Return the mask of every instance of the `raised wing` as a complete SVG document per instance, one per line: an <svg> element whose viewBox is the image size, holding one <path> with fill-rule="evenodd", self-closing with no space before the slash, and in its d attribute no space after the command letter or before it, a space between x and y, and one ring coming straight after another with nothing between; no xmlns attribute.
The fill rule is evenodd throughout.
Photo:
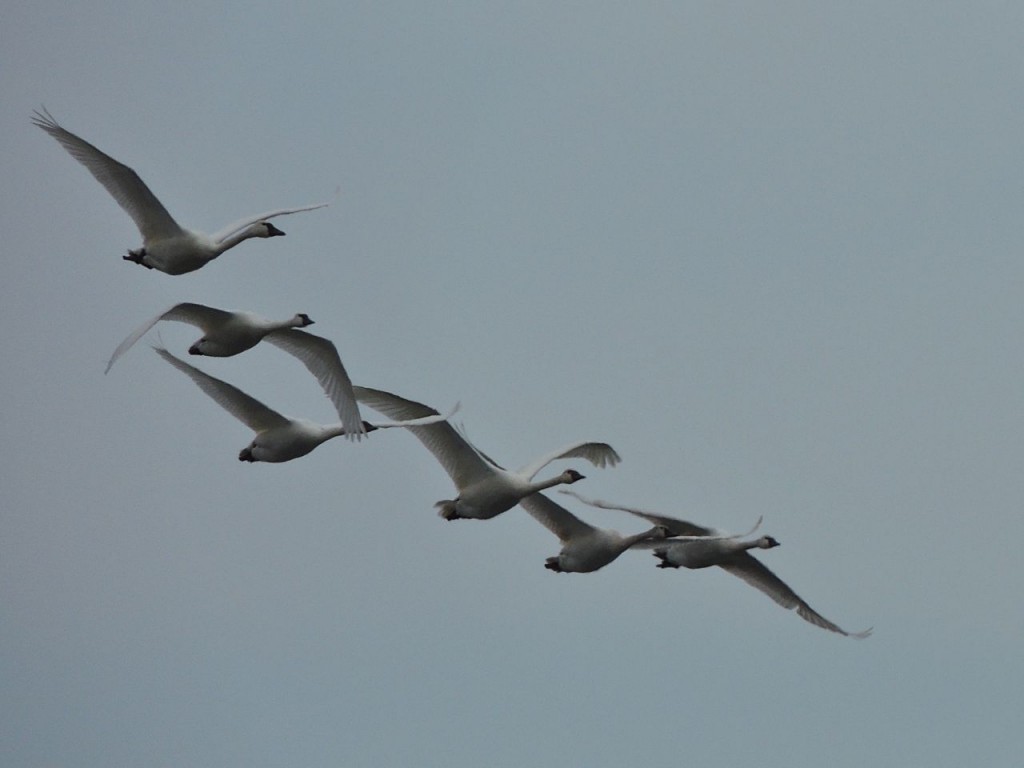
<svg viewBox="0 0 1024 768"><path fill-rule="evenodd" d="M398 421L384 421L374 420L370 425L376 429L399 428L409 428L434 424L446 421L451 418L454 414L460 410L461 404L457 402L449 411L444 414L440 414Z"/></svg>
<svg viewBox="0 0 1024 768"><path fill-rule="evenodd" d="M596 529L592 526L586 523L552 500L540 493L534 493L520 500L520 504L530 515L556 535L563 544L573 539L587 534Z"/></svg>
<svg viewBox="0 0 1024 768"><path fill-rule="evenodd" d="M596 467L614 466L621 460L619 456L609 444L601 442L585 442L581 441L572 444L537 459L519 469L517 473L529 480L545 466L555 460L569 458L582 458L588 461Z"/></svg>
<svg viewBox="0 0 1024 768"><path fill-rule="evenodd" d="M264 339L299 359L318 381L321 387L333 404L343 425L347 439L359 440L366 432L351 380L346 371L334 343L325 338L298 329L282 329L267 334Z"/></svg>
<svg viewBox="0 0 1024 768"><path fill-rule="evenodd" d="M245 228L255 223L268 220L275 217L327 207L328 203L322 203L297 207L271 210L261 214L244 218L230 224L211 236L214 242L219 243Z"/></svg>
<svg viewBox="0 0 1024 768"><path fill-rule="evenodd" d="M814 625L843 635L861 639L868 637L873 632L870 628L860 632L847 632L815 611L787 585L762 563L746 551L737 554L727 562L720 564L723 569L737 576L767 595L777 603L787 609L795 609L802 618Z"/></svg>
<svg viewBox="0 0 1024 768"><path fill-rule="evenodd" d="M182 233L182 229L137 174L129 167L117 161L91 144L63 128L43 107L42 110L34 112L33 123L56 139L72 157L79 161L100 183L133 220L145 241L174 237Z"/></svg>
<svg viewBox="0 0 1024 768"><path fill-rule="evenodd" d="M697 537L717 536L722 535L718 531L686 521L670 517L655 514L642 510L587 498L572 490L564 489L560 492L573 496L585 504L599 508L626 512L644 519L656 525L661 525L668 529L672 536Z"/></svg>
<svg viewBox="0 0 1024 768"><path fill-rule="evenodd" d="M630 546L635 549L654 549L670 545L674 542L679 542L714 539L740 539L751 535L760 527L763 521L763 516L760 516L754 525L749 531L739 534L727 534L716 532L709 535L684 535L674 534L669 529L669 537L662 539L641 540Z"/></svg>
<svg viewBox="0 0 1024 768"><path fill-rule="evenodd" d="M162 347L154 347L155 351L168 362L190 377L203 391L226 410L245 424L256 433L261 432L267 429L286 426L290 423L288 419L230 384L214 377L179 359Z"/></svg>
<svg viewBox="0 0 1024 768"><path fill-rule="evenodd" d="M491 475L495 471L493 463L488 460L447 421L440 421L426 426L412 426L408 429L436 458L460 490ZM439 416L438 411L426 405L380 390L358 386L353 386L358 401L390 418L403 421Z"/></svg>
<svg viewBox="0 0 1024 768"><path fill-rule="evenodd" d="M112 355L104 372L106 374L118 358L132 346L158 322L162 320L170 320L190 323L199 327L207 334L213 327L226 321L232 313L198 304L190 303L179 303L153 318L140 326L121 342Z"/></svg>

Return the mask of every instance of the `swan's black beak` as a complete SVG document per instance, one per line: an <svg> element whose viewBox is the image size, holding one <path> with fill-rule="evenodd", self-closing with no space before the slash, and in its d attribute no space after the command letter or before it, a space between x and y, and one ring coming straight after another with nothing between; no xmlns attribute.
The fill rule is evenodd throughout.
<svg viewBox="0 0 1024 768"><path fill-rule="evenodd" d="M267 237L279 236L283 236L286 234L269 222L265 222L268 233Z"/></svg>

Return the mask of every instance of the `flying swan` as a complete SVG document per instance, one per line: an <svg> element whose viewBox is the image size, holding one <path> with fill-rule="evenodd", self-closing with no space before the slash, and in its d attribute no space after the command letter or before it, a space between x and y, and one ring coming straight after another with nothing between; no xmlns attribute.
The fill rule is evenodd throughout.
<svg viewBox="0 0 1024 768"><path fill-rule="evenodd" d="M280 463L306 455L327 440L347 433L344 423L322 425L303 419L291 419L275 411L228 383L209 375L178 358L162 347L154 347L155 351L168 362L190 377L206 394L256 433L251 443L239 453L239 460L250 462L258 461ZM429 418L400 422L361 423L365 432L388 428L427 424L445 419L457 410L458 405L447 416L433 415Z"/></svg>
<svg viewBox="0 0 1024 768"><path fill-rule="evenodd" d="M522 499L520 503L528 513L558 537L563 546L559 554L546 559L545 568L557 572L593 572L609 564L625 551L643 542L664 540L670 533L667 527L659 525L645 532L624 536L613 530L596 528L585 522L541 493L534 493Z"/></svg>
<svg viewBox="0 0 1024 768"><path fill-rule="evenodd" d="M695 569L718 566L763 592L784 608L795 609L800 616L811 624L843 635L861 639L868 637L873 632L870 628L860 632L847 632L815 611L787 585L750 553L751 549L769 549L779 546L779 542L770 536L763 536L751 541L741 541L742 536L726 536L712 529L681 520L587 498L566 489L566 493L589 505L600 508L624 511L666 528L672 535L680 537L657 542L645 541L634 544L635 548L650 548L659 560L658 568L684 568Z"/></svg>
<svg viewBox="0 0 1024 768"><path fill-rule="evenodd" d="M334 405L350 439L359 439L365 432L351 382L334 344L327 339L298 329L314 324L307 314L299 313L285 321L270 321L248 312L231 312L193 303L179 303L140 326L121 342L109 360L105 372L109 372L116 360L162 319L190 323L201 328L205 334L189 348L189 354L222 357L233 356L253 347L264 339L298 358L317 379L325 393Z"/></svg>
<svg viewBox="0 0 1024 768"><path fill-rule="evenodd" d="M511 508L531 494L561 484L575 483L585 476L570 468L551 479L533 482L532 478L545 466L555 460L575 457L585 459L598 467L613 466L621 460L610 444L597 442L576 442L539 458L515 472L505 470L475 447L448 422L439 420L427 426L413 426L408 429L436 458L456 485L459 494L455 499L438 501L435 506L445 520L468 519L490 519ZM354 390L358 401L393 419L416 419L436 415L437 411L431 407L379 390L356 386Z"/></svg>
<svg viewBox="0 0 1024 768"><path fill-rule="evenodd" d="M128 251L124 259L174 276L197 270L240 242L253 237L267 238L286 234L268 221L275 217L325 207L326 203L274 210L240 220L212 235L181 228L133 169L112 158L81 138L62 127L43 107L33 115L32 122L55 139L99 181L133 220L143 238L143 247Z"/></svg>
<svg viewBox="0 0 1024 768"><path fill-rule="evenodd" d="M158 322L163 320L189 323L201 329L204 335L189 348L189 354L229 358L253 347L270 334L290 328L303 328L315 323L306 313L298 313L286 320L269 320L250 312L227 311L196 303L182 302L171 307L141 325L122 341L111 356L104 372L108 372L119 357L130 348Z"/></svg>

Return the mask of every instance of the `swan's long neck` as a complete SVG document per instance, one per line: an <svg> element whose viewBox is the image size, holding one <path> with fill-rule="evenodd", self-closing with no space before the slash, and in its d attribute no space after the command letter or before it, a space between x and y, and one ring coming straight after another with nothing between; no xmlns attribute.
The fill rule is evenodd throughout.
<svg viewBox="0 0 1024 768"><path fill-rule="evenodd" d="M217 243L215 247L215 255L219 255L232 248L245 240L259 236L259 224L257 223L245 228Z"/></svg>
<svg viewBox="0 0 1024 768"><path fill-rule="evenodd" d="M547 480L532 482L528 483L529 487L532 489L531 492L536 492L545 490L564 483L566 482L564 475L561 474Z"/></svg>
<svg viewBox="0 0 1024 768"><path fill-rule="evenodd" d="M269 331L280 330L284 330L292 328L303 328L310 323L308 323L303 321L302 317L297 315L284 320L276 320L268 322L267 325Z"/></svg>
<svg viewBox="0 0 1024 768"><path fill-rule="evenodd" d="M322 438L321 442L326 442L326 441L339 436L345 435L346 431L343 424L339 423L328 425L322 426L321 434Z"/></svg>
<svg viewBox="0 0 1024 768"><path fill-rule="evenodd" d="M738 542L737 548L742 550L763 549L770 549L780 545L773 537L763 536L753 540L745 542Z"/></svg>

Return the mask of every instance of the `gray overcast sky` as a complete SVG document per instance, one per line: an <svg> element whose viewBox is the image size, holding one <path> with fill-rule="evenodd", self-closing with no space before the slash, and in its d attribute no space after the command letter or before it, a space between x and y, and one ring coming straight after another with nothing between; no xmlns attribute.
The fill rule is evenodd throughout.
<svg viewBox="0 0 1024 768"><path fill-rule="evenodd" d="M305 3L123 3L12 3L0 29L0 176L3 480L0 490L0 763L11 766L737 765L819 766L1015 764L1024 748L1021 586L1024 315L1024 8L1008 3ZM444 523L431 507L453 489L437 462L409 435L391 429L354 446L337 440L288 465L243 465L235 458L251 434L141 343L103 376L111 350L137 324L183 299L279 317L303 310L337 343L353 379L445 408L461 400L464 428L487 453L513 466L575 438L609 440L624 457L615 470L584 469L580 492L739 531L761 516L783 546L761 557L821 613L852 631L874 624L875 636L861 643L815 629L724 572L660 572L648 553L630 553L596 575L556 575L541 567L559 543L519 508L488 522ZM139 234L101 187L28 118L43 103L65 126L136 169L182 224L211 231L247 213L329 199L330 208L279 220L289 237L246 243L194 274L172 278L121 261ZM288 414L331 421L332 407L300 365L271 347L199 364ZM191 326L163 323L162 340L179 354L199 335ZM568 503L587 520L632 532L636 520Z"/></svg>

